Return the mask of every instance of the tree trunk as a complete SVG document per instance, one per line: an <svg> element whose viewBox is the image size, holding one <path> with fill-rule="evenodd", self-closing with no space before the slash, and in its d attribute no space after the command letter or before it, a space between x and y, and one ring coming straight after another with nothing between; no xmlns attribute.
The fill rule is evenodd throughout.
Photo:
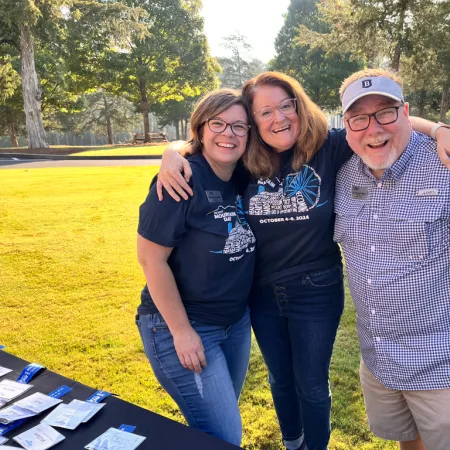
<svg viewBox="0 0 450 450"><path fill-rule="evenodd" d="M140 103L142 116L143 116L144 130L144 142L149 142L150 128L148 111L148 107L147 86L146 80L144 78L140 78L139 81L140 95L141 99Z"/></svg>
<svg viewBox="0 0 450 450"><path fill-rule="evenodd" d="M176 140L180 140L180 122L181 121L177 120L175 125L176 133Z"/></svg>
<svg viewBox="0 0 450 450"><path fill-rule="evenodd" d="M15 135L15 130L14 121L12 120L11 119L9 123L10 137L12 147L17 147L19 146L16 134Z"/></svg>
<svg viewBox="0 0 450 450"><path fill-rule="evenodd" d="M425 109L425 93L424 91L420 91L420 93L418 103L418 116L420 117L424 117Z"/></svg>
<svg viewBox="0 0 450 450"><path fill-rule="evenodd" d="M107 99L104 93L102 94L105 112L106 126L107 126L108 142L111 145L115 144L114 143L114 136L112 130L111 119Z"/></svg>
<svg viewBox="0 0 450 450"><path fill-rule="evenodd" d="M21 50L21 72L24 106L29 149L40 148L48 148L49 146L47 142L42 120L41 104L42 94L42 90L37 75L35 67L33 40L30 29L25 25L21 25L21 32L20 46Z"/></svg>
<svg viewBox="0 0 450 450"><path fill-rule="evenodd" d="M443 90L441 99L440 120L441 122L445 122L448 109L448 101L449 85L447 81L443 86Z"/></svg>
<svg viewBox="0 0 450 450"><path fill-rule="evenodd" d="M400 70L399 69L401 54L403 49L404 39L403 32L404 34L404 26L405 18L409 0L401 0L401 7L398 27L397 34L397 43L395 48L393 57L391 63L391 68L396 71Z"/></svg>

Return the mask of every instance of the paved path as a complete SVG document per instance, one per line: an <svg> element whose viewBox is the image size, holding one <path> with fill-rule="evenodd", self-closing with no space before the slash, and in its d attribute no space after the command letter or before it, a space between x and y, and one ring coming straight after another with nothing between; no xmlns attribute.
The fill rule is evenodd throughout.
<svg viewBox="0 0 450 450"><path fill-rule="evenodd" d="M119 160L82 160L78 161L74 160L60 160L56 161L46 160L19 160L15 158L0 158L0 169L19 169L42 168L76 167L90 167L113 166L149 166L160 165L161 161L160 159L141 159Z"/></svg>

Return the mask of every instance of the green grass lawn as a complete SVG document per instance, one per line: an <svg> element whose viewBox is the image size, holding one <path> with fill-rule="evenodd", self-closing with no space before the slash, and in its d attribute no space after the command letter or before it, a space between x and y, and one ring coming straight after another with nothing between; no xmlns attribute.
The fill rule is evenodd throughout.
<svg viewBox="0 0 450 450"><path fill-rule="evenodd" d="M168 144L162 144L160 145L156 145L127 147L123 147L107 149L95 149L71 154L71 156L118 156L141 155L162 155L163 152Z"/></svg>
<svg viewBox="0 0 450 450"><path fill-rule="evenodd" d="M153 167L94 167L90 168L15 169L0 171L0 314L2 318L0 341L9 352L26 359L44 364L50 369L94 387L114 392L124 399L176 420L184 421L175 404L157 383L146 360L134 321L135 313L144 279L136 259L135 240L139 205L145 198L150 181L157 169ZM359 449L368 450L397 448L393 443L388 444L374 438L367 428L358 378L359 355L355 327L355 312L348 294L346 308L339 332L332 363L331 381L334 401L333 412L333 431L330 449L336 450ZM258 349L254 343L248 376L241 401L244 429L243 446L250 449L281 450L279 431L267 382L267 374Z"/></svg>

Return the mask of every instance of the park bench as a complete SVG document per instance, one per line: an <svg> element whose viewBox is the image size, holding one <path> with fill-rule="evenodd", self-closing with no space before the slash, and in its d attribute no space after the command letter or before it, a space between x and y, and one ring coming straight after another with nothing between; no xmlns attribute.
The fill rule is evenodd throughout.
<svg viewBox="0 0 450 450"><path fill-rule="evenodd" d="M168 142L165 134L163 133L147 133L147 142L153 143L158 142ZM132 140L132 144L143 144L145 141L145 135L142 133L135 133Z"/></svg>

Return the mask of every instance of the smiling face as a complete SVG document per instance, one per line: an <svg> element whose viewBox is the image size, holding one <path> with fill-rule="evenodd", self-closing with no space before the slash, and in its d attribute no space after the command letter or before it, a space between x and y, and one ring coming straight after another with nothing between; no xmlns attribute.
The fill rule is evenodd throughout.
<svg viewBox="0 0 450 450"><path fill-rule="evenodd" d="M282 101L292 97L285 90L278 86L267 85L257 86L254 93L252 108L253 113L265 107L270 107L274 108L274 116L270 121L264 122L255 117L259 133L263 141L277 152L282 152L293 147L297 141L300 131L300 121L297 113L286 115L279 111L278 106Z"/></svg>
<svg viewBox="0 0 450 450"><path fill-rule="evenodd" d="M351 148L371 170L376 177L380 178L385 169L391 167L404 151L409 143L411 130L408 111L408 104L401 106L398 111L398 119L393 123L386 125L379 125L373 116L370 119L370 123L368 128L362 131L352 131L345 119L362 114L372 114L384 108L394 106L398 106L399 102L381 95L369 95L357 100L346 113L344 117L344 122L347 132L347 140Z"/></svg>
<svg viewBox="0 0 450 450"><path fill-rule="evenodd" d="M232 131L228 124L223 132L217 133L211 131L207 123L204 123L202 131L202 153L212 167L221 166L235 166L237 161L241 158L245 151L248 137L248 134L244 136L236 136ZM247 113L242 105L236 104L221 113L209 119L219 119L230 124L240 124L238 123L248 124Z"/></svg>

